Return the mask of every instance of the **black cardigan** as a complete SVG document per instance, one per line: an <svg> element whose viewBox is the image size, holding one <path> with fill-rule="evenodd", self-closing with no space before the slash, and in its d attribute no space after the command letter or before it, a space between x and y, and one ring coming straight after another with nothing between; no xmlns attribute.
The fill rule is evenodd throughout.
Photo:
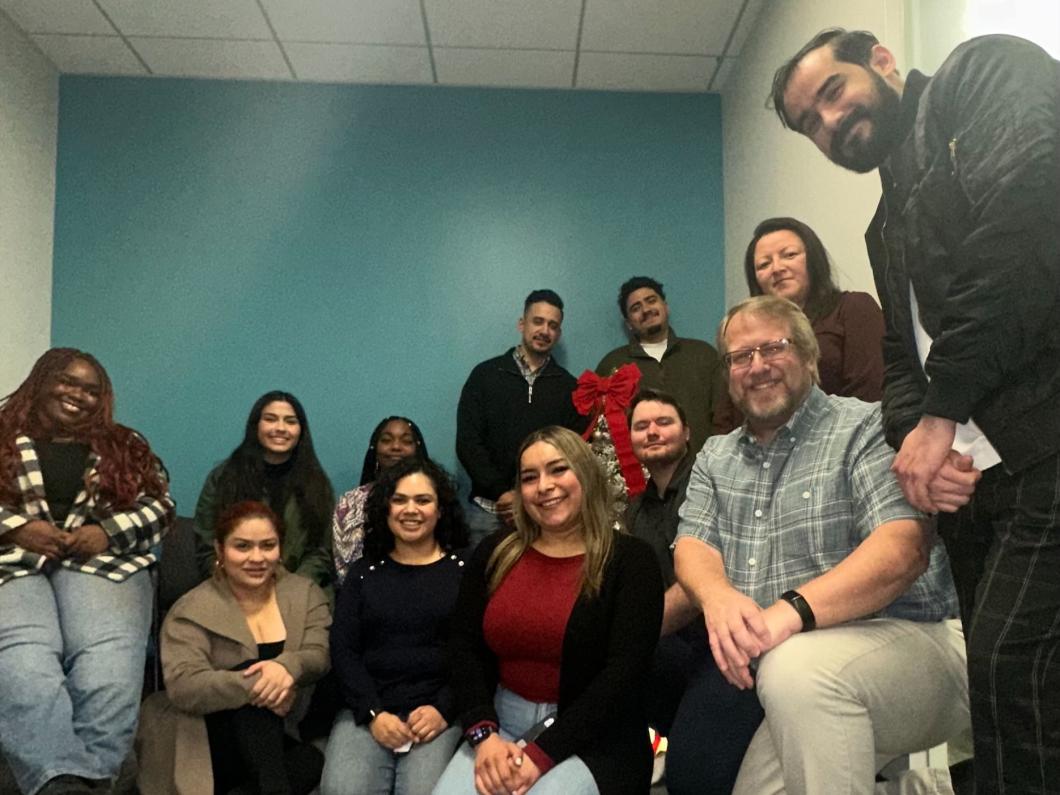
<svg viewBox="0 0 1060 795"><path fill-rule="evenodd" d="M647 674L659 634L663 608L663 583L652 550L644 541L618 533L598 598L577 597L563 640L557 721L537 738L535 743L557 763L576 754L587 764L602 795L644 795L650 787L652 760L643 701ZM498 721L492 700L498 683L497 660L483 639L483 617L488 600L486 565L493 550L508 531L500 531L479 544L463 578L453 618L452 654L458 715L465 730L483 720Z"/></svg>

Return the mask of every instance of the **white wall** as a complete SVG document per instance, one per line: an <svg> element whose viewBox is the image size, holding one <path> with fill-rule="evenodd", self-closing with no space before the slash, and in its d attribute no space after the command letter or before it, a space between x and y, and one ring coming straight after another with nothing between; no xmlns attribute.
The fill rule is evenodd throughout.
<svg viewBox="0 0 1060 795"><path fill-rule="evenodd" d="M833 257L839 287L875 293L864 244L863 233L874 212L880 193L878 174L856 175L831 164L807 139L783 128L774 112L766 107L774 71L818 31L830 26L870 30L897 55L901 71L905 71L905 3L900 0L766 0L723 93L724 168L727 305L732 304L748 295L742 265L745 248L757 223L770 216L793 216L809 224L819 235Z"/></svg>
<svg viewBox="0 0 1060 795"><path fill-rule="evenodd" d="M58 72L0 11L0 396L8 394L24 379L35 359L50 345L52 265L58 103Z"/></svg>

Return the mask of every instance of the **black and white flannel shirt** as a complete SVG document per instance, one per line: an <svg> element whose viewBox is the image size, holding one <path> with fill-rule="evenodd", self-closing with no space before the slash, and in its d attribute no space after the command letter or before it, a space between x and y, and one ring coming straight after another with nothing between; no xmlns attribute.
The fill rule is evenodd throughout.
<svg viewBox="0 0 1060 795"><path fill-rule="evenodd" d="M50 562L43 556L3 540L7 533L33 520L42 519L54 523L48 507L40 465L32 440L25 436L17 436L16 442L21 459L18 481L23 503L18 508L0 505L0 586L13 578L46 572L56 566L104 577L115 582L120 582L155 563L157 558L152 549L158 545L169 528L175 515L175 504L168 492L160 499L141 493L131 509L123 511L115 511L100 503L97 490L81 488L60 530L70 531L85 524L98 524L109 537L109 550L85 561L65 559L56 563ZM99 457L91 452L87 462L89 485L97 485L99 477L97 468Z"/></svg>

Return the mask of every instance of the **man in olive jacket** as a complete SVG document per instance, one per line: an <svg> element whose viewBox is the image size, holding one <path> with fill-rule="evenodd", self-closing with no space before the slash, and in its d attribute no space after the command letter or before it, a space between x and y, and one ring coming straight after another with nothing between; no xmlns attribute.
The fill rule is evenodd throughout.
<svg viewBox="0 0 1060 795"><path fill-rule="evenodd" d="M609 352L595 368L599 376L608 376L621 366L632 363L641 371L640 387L659 389L673 395L686 411L691 431L689 450L693 458L711 433L727 433L737 422L729 399L717 352L711 344L702 340L678 337L670 326L668 306L662 284L649 276L634 276L621 285L617 302L631 336L630 342Z"/></svg>
<svg viewBox="0 0 1060 795"><path fill-rule="evenodd" d="M911 504L938 515L958 587L968 645L977 792L1054 792L1060 775L1060 451L1060 263L1058 240L1060 65L1038 46L1011 36L984 36L959 45L932 78L913 71L901 77L893 54L870 33L830 29L819 34L775 73L774 106L784 125L808 137L831 161L857 172L880 171L884 195L866 237L875 278L887 322L883 419L888 441L899 451L893 467Z"/></svg>

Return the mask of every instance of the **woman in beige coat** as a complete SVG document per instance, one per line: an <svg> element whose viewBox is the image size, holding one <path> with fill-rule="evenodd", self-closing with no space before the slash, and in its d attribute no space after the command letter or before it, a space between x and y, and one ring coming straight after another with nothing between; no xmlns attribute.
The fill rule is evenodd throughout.
<svg viewBox="0 0 1060 795"><path fill-rule="evenodd" d="M329 667L328 634L331 617L324 591L307 579L287 572L280 562L281 522L263 503L245 502L230 507L218 522L215 545L218 559L216 574L181 598L168 614L162 628L161 653L166 691L152 696L143 703L137 742L140 771L137 783L143 795L208 795L235 790L268 793L307 793L316 786L324 760L319 752L284 733L285 722L290 725L308 685L320 678Z"/></svg>

